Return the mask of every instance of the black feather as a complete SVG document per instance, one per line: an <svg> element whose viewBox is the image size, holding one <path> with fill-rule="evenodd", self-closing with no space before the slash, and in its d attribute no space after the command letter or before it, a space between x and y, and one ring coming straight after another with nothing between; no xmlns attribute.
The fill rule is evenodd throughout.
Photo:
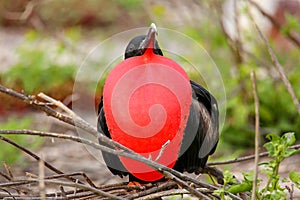
<svg viewBox="0 0 300 200"><path fill-rule="evenodd" d="M219 133L218 129L219 123L218 119L219 115L217 103L216 99L203 87L193 81L190 81L193 94L188 121L185 129L182 143L180 149L179 157L175 164L174 169L181 172L185 171L198 174L201 168L203 168L207 162L208 156L214 153L219 139ZM121 177L128 175L131 181L135 178L125 169L118 156L106 152L102 152L104 160L112 173ZM139 56L144 53L138 48L146 36L142 35L143 36L138 36L131 40L125 50L125 59L135 56ZM101 100L98 112L98 126L97 124L98 131L111 138L106 122L102 99ZM163 55L163 54L156 40L153 52L158 55ZM100 141L99 143L108 146Z"/></svg>
<svg viewBox="0 0 300 200"><path fill-rule="evenodd" d="M119 157L113 154L103 151L102 150L102 155L105 162L108 168L114 175L118 175L122 178L127 175L128 175L128 172L123 165L120 160ZM103 107L103 100L101 97L101 101L99 105L98 112L98 118L97 129L98 131L106 136L111 139L111 138L107 125L105 117L105 115ZM112 148L112 147L104 143L99 140L99 143L104 146Z"/></svg>

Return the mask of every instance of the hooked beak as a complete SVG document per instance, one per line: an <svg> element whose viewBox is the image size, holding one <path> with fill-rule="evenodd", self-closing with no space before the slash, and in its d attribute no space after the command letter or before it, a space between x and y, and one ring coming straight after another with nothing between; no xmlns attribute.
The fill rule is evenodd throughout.
<svg viewBox="0 0 300 200"><path fill-rule="evenodd" d="M155 24L153 22L150 26L149 30L146 36L146 37L140 45L139 49L140 49L144 52L145 52L147 48L151 48L154 49L155 40L155 36L159 35L158 34L158 32Z"/></svg>

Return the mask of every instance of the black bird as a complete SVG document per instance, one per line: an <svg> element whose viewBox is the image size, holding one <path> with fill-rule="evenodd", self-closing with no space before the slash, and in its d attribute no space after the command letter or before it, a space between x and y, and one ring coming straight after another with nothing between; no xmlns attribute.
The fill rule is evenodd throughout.
<svg viewBox="0 0 300 200"><path fill-rule="evenodd" d="M192 89L192 101L190 106L190 110L179 152L178 158L173 168L174 169L180 172L194 173L199 174L201 169L205 167L208 157L214 153L219 139L219 115L217 101L205 88L193 81L189 81ZM156 27L152 24L147 35L141 35L134 38L130 41L126 48L124 57L126 59L139 56L142 56L152 43L152 50L154 54L163 56L163 52L161 50L155 37L157 33ZM106 152L102 152L104 160L107 166L112 173L121 177L129 175L129 181L135 181L144 182L146 181L135 177L124 167L118 156ZM111 134L108 127L103 103L103 99L102 97L99 105L98 116L98 122L97 127L99 132L111 138ZM102 144L107 146L109 145L104 144L99 141Z"/></svg>

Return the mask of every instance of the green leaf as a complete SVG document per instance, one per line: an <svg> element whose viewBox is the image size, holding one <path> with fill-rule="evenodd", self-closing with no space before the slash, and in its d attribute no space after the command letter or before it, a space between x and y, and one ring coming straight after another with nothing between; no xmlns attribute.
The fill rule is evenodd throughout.
<svg viewBox="0 0 300 200"><path fill-rule="evenodd" d="M294 133L295 132L287 132L289 133L285 133L282 137L285 141L288 146L290 146L294 144L296 140Z"/></svg>
<svg viewBox="0 0 300 200"><path fill-rule="evenodd" d="M276 135L278 134L271 133L267 135L266 138L271 141L276 141L280 140L280 136Z"/></svg>
<svg viewBox="0 0 300 200"><path fill-rule="evenodd" d="M298 173L294 171L293 171L289 173L289 176L290 180L296 184L300 185L300 173Z"/></svg>
<svg viewBox="0 0 300 200"><path fill-rule="evenodd" d="M232 173L227 170L224 172L224 185L228 184L229 183L234 183L236 180L234 177L233 173Z"/></svg>
<svg viewBox="0 0 300 200"><path fill-rule="evenodd" d="M244 179L244 181L251 182L255 181L254 180L254 171L252 170L248 173L242 172Z"/></svg>
<svg viewBox="0 0 300 200"><path fill-rule="evenodd" d="M229 187L228 192L235 194L244 192L249 191L251 191L252 185L253 184L246 183L243 183L239 184L233 185Z"/></svg>
<svg viewBox="0 0 300 200"><path fill-rule="evenodd" d="M291 14L287 13L285 13L285 17L286 21L285 25L281 28L281 34L282 32L285 36L286 35L292 31L299 32L300 30L299 22L297 17Z"/></svg>
<svg viewBox="0 0 300 200"><path fill-rule="evenodd" d="M263 145L267 150L269 153L269 157L275 157L275 150L274 146L272 142L267 142L269 143L266 143Z"/></svg>
<svg viewBox="0 0 300 200"><path fill-rule="evenodd" d="M287 149L284 153L283 157L286 158L287 158L299 152L299 150L291 149Z"/></svg>

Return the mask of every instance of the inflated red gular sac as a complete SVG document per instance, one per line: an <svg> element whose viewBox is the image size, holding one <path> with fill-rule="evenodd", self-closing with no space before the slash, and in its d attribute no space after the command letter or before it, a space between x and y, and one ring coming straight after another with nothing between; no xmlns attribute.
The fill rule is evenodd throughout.
<svg viewBox="0 0 300 200"><path fill-rule="evenodd" d="M188 76L181 66L171 59L164 57L156 39L157 31L155 24L151 24L147 35L137 36L130 41L125 51L125 59L111 70L106 80L103 90L103 95L99 104L98 123L98 131L145 157L181 172L198 173L205 165L209 156L214 152L217 145L219 136L218 127L218 107L215 98L201 86L194 82L189 80ZM124 157L102 152L105 163L112 173L121 177L129 175L129 181L154 182L162 179L163 175L143 163Z"/></svg>

